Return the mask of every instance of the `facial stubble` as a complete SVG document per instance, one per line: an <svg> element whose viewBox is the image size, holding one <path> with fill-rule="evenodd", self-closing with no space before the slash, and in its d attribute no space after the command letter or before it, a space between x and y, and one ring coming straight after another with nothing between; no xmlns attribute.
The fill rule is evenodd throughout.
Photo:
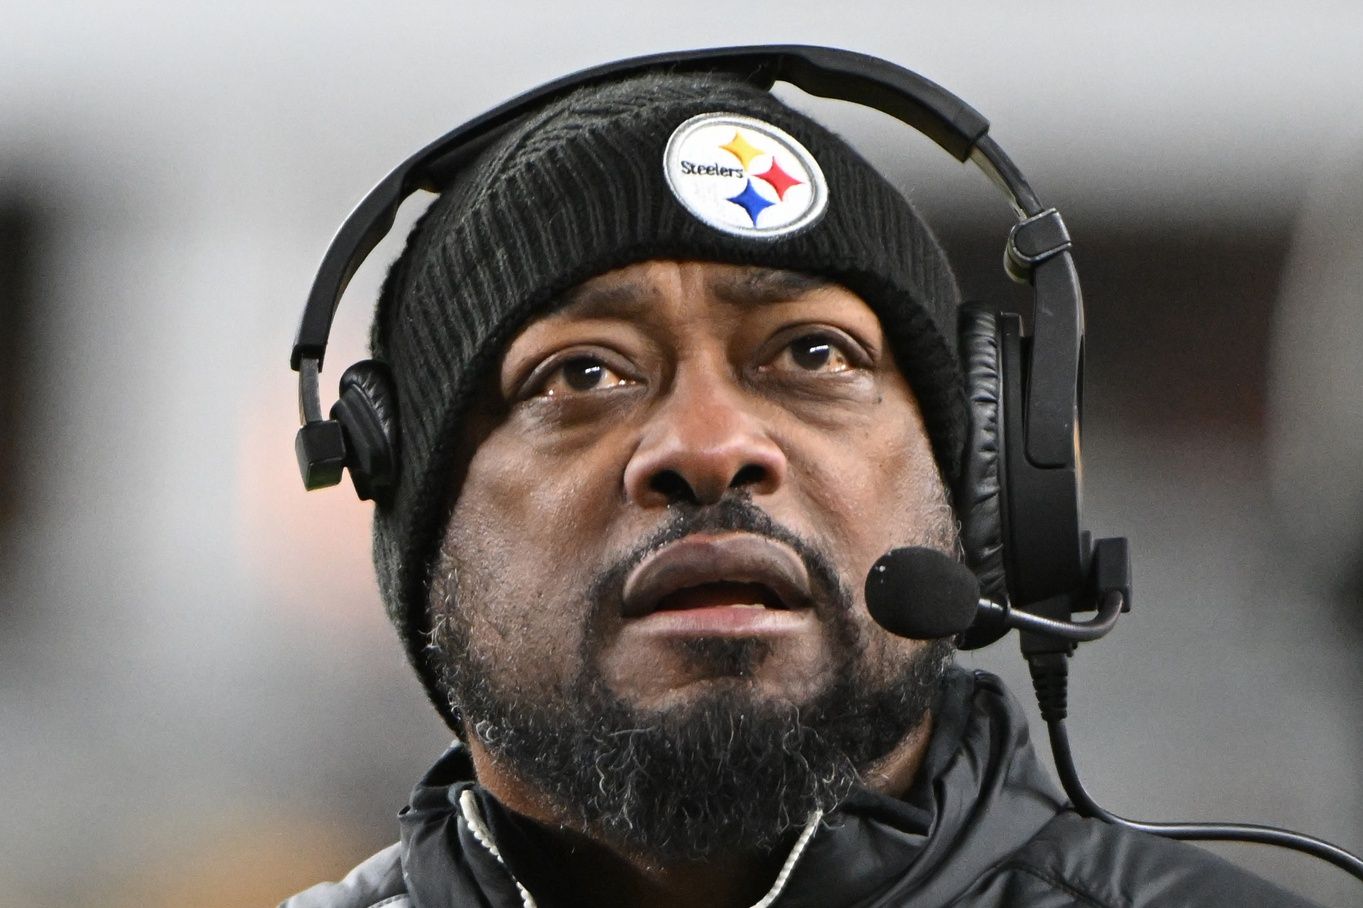
<svg viewBox="0 0 1363 908"><path fill-rule="evenodd" d="M641 709L610 690L600 670L598 622L588 616L573 678L540 696L525 696L489 654L474 644L470 614L491 606L478 598L483 587L460 562L460 553L445 547L434 578L432 651L454 711L494 758L544 795L561 813L561 822L638 855L658 861L699 860L736 849L768 851L818 813L836 808L875 763L890 753L924 718L954 651L949 640L930 641L906 654L870 637L854 619L851 590L822 549L779 525L745 498L737 495L711 507L678 509L672 521L598 575L586 596L593 610L617 608L625 576L646 556L667 543L700 532L743 531L771 538L792 548L804 562L820 601L820 618L829 630L832 660L827 682L802 703L762 695L750 679L771 648L762 638L701 638L684 644L686 656L709 676L704 692L668 709ZM928 544L954 544L954 526L946 521L929 529Z"/></svg>

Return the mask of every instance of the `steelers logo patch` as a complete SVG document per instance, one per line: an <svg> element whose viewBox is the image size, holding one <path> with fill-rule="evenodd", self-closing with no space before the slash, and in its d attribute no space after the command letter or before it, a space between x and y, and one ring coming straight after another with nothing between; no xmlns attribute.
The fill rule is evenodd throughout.
<svg viewBox="0 0 1363 908"><path fill-rule="evenodd" d="M780 128L754 118L728 113L712 113L696 116L682 123L671 135L664 153L664 175L674 195L691 214L716 230L740 236L766 238L788 234L815 223L825 211L828 190L820 166L804 146Z"/></svg>

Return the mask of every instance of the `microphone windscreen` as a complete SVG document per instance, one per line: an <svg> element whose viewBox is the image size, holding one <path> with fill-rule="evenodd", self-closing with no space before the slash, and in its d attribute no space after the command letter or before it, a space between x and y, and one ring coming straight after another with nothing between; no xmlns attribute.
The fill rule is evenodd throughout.
<svg viewBox="0 0 1363 908"><path fill-rule="evenodd" d="M896 635L918 639L930 639L955 635L968 629L976 618L980 593L978 580L969 568L937 550L920 547L907 547L893 550L880 558L869 571L865 586L865 598L871 616L883 627Z"/></svg>

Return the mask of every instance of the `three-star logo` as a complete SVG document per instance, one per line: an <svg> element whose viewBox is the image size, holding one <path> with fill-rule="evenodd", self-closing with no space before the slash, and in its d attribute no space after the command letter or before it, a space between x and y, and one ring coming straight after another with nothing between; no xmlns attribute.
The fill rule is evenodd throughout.
<svg viewBox="0 0 1363 908"><path fill-rule="evenodd" d="M724 112L691 117L673 132L664 154L664 171L669 187L687 210L703 222L723 232L752 237L775 237L801 229L821 218L827 202L827 189L821 169L811 154L793 137L771 124L749 117Z"/></svg>

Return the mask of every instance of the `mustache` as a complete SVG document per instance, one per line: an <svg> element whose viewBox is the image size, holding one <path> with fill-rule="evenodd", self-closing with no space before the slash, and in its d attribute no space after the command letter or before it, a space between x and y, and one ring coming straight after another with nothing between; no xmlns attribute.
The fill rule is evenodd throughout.
<svg viewBox="0 0 1363 908"><path fill-rule="evenodd" d="M745 496L736 494L724 498L712 505L676 505L674 515L647 538L617 558L595 578L587 593L594 610L620 609L622 605L624 583L631 571L657 549L695 534L725 532L745 532L764 537L788 546L803 562L821 606L843 612L851 611L852 595L829 555L811 541L780 524Z"/></svg>

